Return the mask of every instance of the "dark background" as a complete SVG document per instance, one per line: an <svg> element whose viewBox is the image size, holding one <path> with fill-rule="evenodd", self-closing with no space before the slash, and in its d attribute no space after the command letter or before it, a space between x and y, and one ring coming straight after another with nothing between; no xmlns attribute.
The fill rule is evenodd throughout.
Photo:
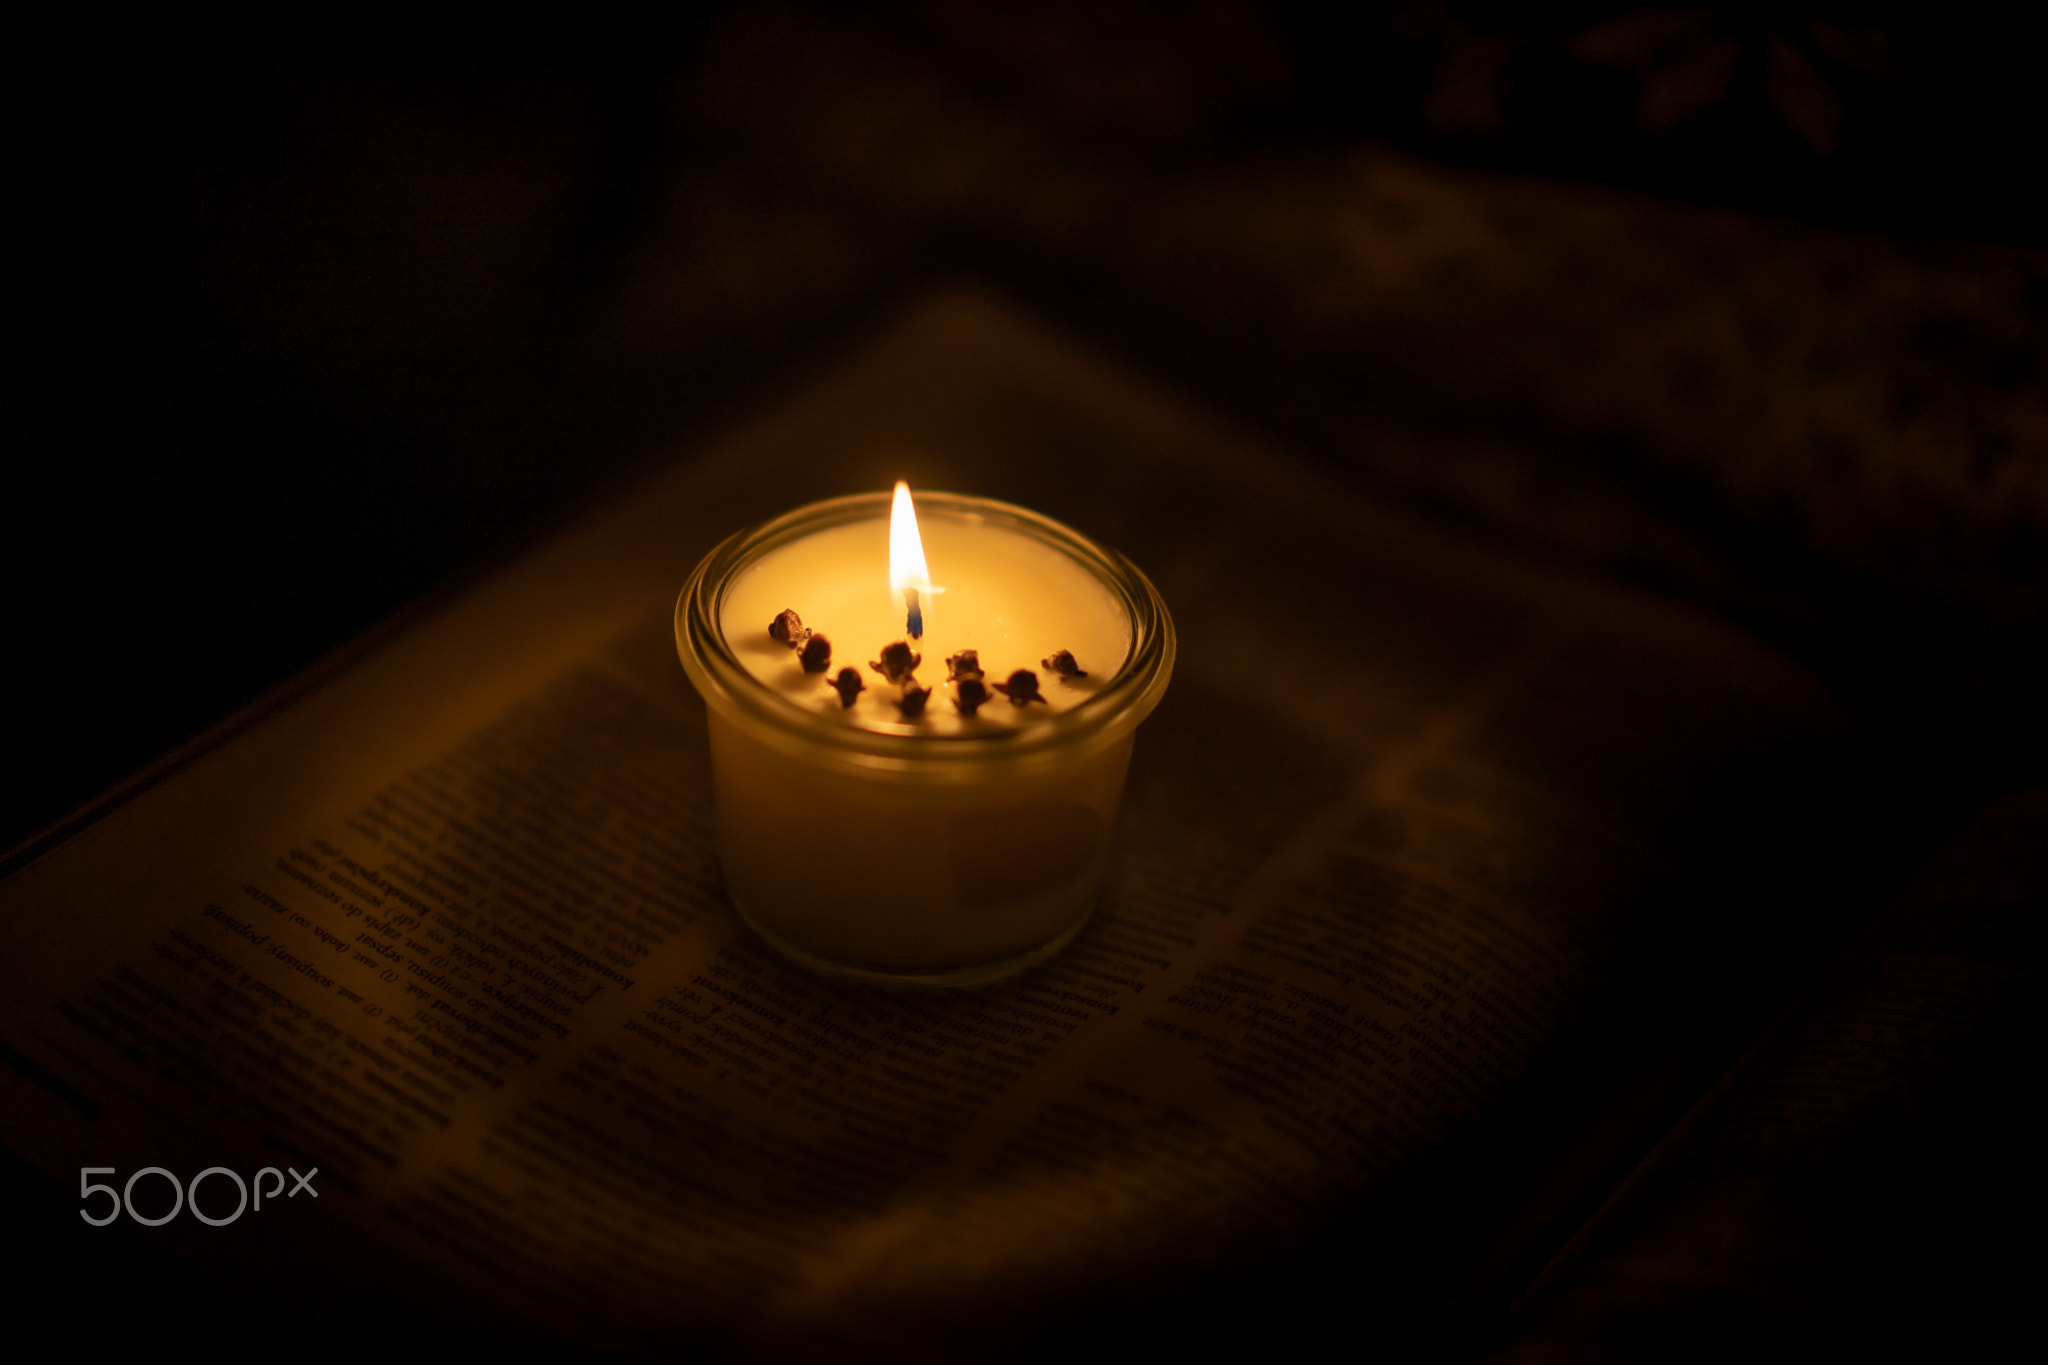
<svg viewBox="0 0 2048 1365"><path fill-rule="evenodd" d="M579 508L804 382L930 285L978 279L1366 487L1460 525L1612 572L1735 618L1818 669L1846 697L1928 831L1996 793L2042 781L2044 559L2048 559L2048 267L2038 206L2045 89L2020 21L1988 7L1568 5L1392 4L1329 14L1306 5L898 3L863 7L743 2L678 10L639 28L561 18L459 30L298 16L291 31L168 24L30 34L15 53L16 441L5 502L4 847L27 839L395 614L500 561ZM55 1273L153 1289L165 1314L204 1292L134 1239L101 1238ZM68 1225L76 1200L11 1166L12 1226Z"/></svg>
<svg viewBox="0 0 2048 1365"><path fill-rule="evenodd" d="M4 534L10 619L1 844L24 838L433 588L511 551L586 497L800 381L925 284L979 278L1357 478L1467 522L1591 559L1743 617L1850 685L1920 712L2011 699L2041 598L2044 272L2036 208L2043 90L2018 25L1987 8L1566 5L1535 21L1515 7L1467 3L1321 8L1240 4L1001 6L931 2L864 7L746 3L687 8L642 29L587 22L369 31L359 24L70 32L23 48L17 98L17 440ZM1871 419L1843 439L1721 422L1722 449L1671 453L1698 414L1657 395L1588 405L1553 397L1610 369L1622 385L1633 312L1661 285L1770 292L1778 265L1812 276L1837 248L1854 257L1846 298L1905 292L1876 335L1821 336L1785 374L1778 334L1813 322L1766 316L1733 349L1744 403L1803 402L1847 365ZM1391 304L1369 254L1400 228L1368 224L1360 268L1314 256L1341 242L1362 157L1424 157L1424 205L1530 218L1525 261L1513 226L1416 269ZM1594 223L1599 253L1626 252L1659 202L1696 210L1707 236L1615 263L1628 291L1579 288L1567 253L1581 210L1611 188L1658 197ZM1621 552L1539 498L1577 500L1686 544ZM1422 469L1386 454L1388 432L1496 451ZM1781 444L1776 480L1743 471L1736 444ZM1842 549L1841 523L1867 523L1874 543ZM1444 166L1506 176L1442 180Z"/></svg>

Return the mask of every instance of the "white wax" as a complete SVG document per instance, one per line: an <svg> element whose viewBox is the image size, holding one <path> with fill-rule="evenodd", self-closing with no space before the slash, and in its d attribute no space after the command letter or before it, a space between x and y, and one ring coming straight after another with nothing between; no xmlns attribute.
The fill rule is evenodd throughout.
<svg viewBox="0 0 2048 1365"><path fill-rule="evenodd" d="M775 750L713 711L710 723L721 860L728 889L742 913L784 949L820 964L907 975L973 969L1057 946L1086 920L1099 893L1132 745L1129 733L1105 747L1082 748L1048 771L940 786L893 782L807 762Z"/></svg>
<svg viewBox="0 0 2048 1365"><path fill-rule="evenodd" d="M920 527L935 593L921 596L923 638L907 640L905 599L889 582L889 526L887 518L829 528L772 551L738 577L725 594L720 627L736 655L753 676L795 704L867 729L898 733L957 733L966 728L1025 724L1081 703L1122 668L1131 647L1131 624L1121 604L1093 573L1053 547L1001 527L925 515ZM990 688L1019 668L1036 672L1045 702L1019 707L995 692L972 721L963 721L947 678L946 658L964 649L975 649ZM923 657L915 680L933 690L922 718L907 722L895 704L901 690L870 666L887 642L905 640ZM829 638L833 657L825 673L805 674L793 649L769 637L768 625L784 609L796 610L806 627ZM866 689L844 710L830 679L849 664L859 670ZM1041 661L1061 650L1071 651L1088 678L1059 680Z"/></svg>

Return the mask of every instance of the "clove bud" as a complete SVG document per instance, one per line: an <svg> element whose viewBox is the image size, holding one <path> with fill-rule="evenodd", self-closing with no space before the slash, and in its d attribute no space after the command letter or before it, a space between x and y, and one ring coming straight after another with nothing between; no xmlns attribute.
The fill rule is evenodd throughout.
<svg viewBox="0 0 2048 1365"><path fill-rule="evenodd" d="M921 656L902 641L895 641L886 645L881 651L881 658L871 662L870 667L887 678L890 682L899 684L905 682L921 662Z"/></svg>
<svg viewBox="0 0 2048 1365"><path fill-rule="evenodd" d="M793 649L801 648L812 632L804 627L797 612L792 609L784 609L771 623L767 630L771 638Z"/></svg>
<svg viewBox="0 0 2048 1365"><path fill-rule="evenodd" d="M842 708L849 708L853 705L859 693L864 690L864 685L857 669L851 666L842 668L830 684L836 689L840 697Z"/></svg>
<svg viewBox="0 0 2048 1365"><path fill-rule="evenodd" d="M1079 666L1071 651L1062 649L1042 660L1042 666L1065 681L1088 676Z"/></svg>
<svg viewBox="0 0 2048 1365"><path fill-rule="evenodd" d="M1040 691L1038 679L1034 672L1020 669L1013 672L1007 681L993 685L996 690L1004 693L1015 706L1022 707L1034 701L1042 702L1046 700Z"/></svg>

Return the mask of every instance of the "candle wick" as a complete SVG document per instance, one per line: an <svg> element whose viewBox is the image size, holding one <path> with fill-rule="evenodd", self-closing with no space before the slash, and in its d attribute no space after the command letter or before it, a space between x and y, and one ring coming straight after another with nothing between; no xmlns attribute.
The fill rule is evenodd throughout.
<svg viewBox="0 0 2048 1365"><path fill-rule="evenodd" d="M906 634L911 639L921 639L924 629L918 589L906 587L903 591L907 610Z"/></svg>

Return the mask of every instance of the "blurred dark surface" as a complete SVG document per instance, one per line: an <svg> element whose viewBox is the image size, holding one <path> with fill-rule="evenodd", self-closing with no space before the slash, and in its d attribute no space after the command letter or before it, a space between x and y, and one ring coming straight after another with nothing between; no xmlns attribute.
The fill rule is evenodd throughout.
<svg viewBox="0 0 2048 1365"><path fill-rule="evenodd" d="M10 847L440 586L494 564L579 507L804 381L929 285L980 280L1362 485L1479 532L1590 564L1737 619L1815 667L1855 705L1875 743L1943 811L2041 779L2048 505L2048 259L2032 190L2048 121L2019 20L1967 8L1569 5L1532 21L1514 7L1469 3L1369 6L1337 21L1308 6L905 3L874 7L757 3L704 6L637 32L585 21L451 35L350 30L318 41L180 28L71 35L44 46L16 102L22 365L4 552L11 591L1 841Z"/></svg>

